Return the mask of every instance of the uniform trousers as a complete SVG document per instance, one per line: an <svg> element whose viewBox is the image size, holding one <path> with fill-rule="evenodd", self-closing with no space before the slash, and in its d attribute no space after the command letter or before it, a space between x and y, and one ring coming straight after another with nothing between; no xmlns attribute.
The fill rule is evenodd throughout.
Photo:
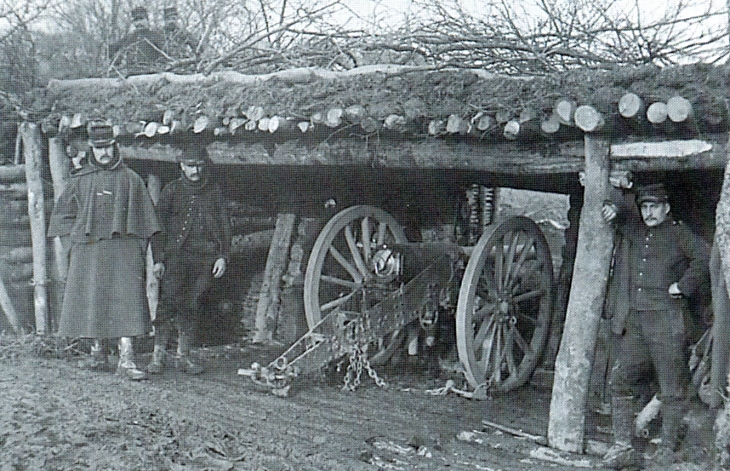
<svg viewBox="0 0 730 471"><path fill-rule="evenodd" d="M182 334L196 335L200 319L200 299L213 285L212 267L215 256L182 250L170 253L165 262L165 273L161 285L161 293L154 324L159 327L172 322Z"/></svg>
<svg viewBox="0 0 730 471"><path fill-rule="evenodd" d="M687 346L681 301L677 301L677 309L649 311L640 311L632 310L627 317L624 332L617 339L616 359L611 374L611 389L613 397L634 396L641 386L655 379L659 385L659 399L665 403L680 402L686 398L689 375L687 360Z"/></svg>

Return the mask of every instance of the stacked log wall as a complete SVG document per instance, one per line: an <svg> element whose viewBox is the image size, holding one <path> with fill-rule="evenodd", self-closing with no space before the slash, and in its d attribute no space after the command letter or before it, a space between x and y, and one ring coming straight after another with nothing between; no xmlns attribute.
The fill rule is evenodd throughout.
<svg viewBox="0 0 730 471"><path fill-rule="evenodd" d="M18 321L20 329L29 330L34 327L33 288L31 283L33 276L33 266L30 224L28 213L27 191L24 165L6 165L0 167L0 275L14 309L18 315ZM0 319L0 330L13 330L5 313Z"/></svg>

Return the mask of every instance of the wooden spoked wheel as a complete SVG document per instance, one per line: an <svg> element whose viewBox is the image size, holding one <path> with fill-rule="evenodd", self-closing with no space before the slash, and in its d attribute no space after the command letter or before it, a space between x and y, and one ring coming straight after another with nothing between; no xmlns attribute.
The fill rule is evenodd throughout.
<svg viewBox="0 0 730 471"><path fill-rule="evenodd" d="M327 222L314 244L306 270L304 284L304 307L309 328L313 329L323 317L337 309L344 313L362 313L399 287L391 283L398 274L393 251L389 248L394 244L407 242L403 229L388 212L370 206L353 206L338 213ZM370 357L389 355L394 349L395 343L401 336L394 335L382 340Z"/></svg>
<svg viewBox="0 0 730 471"><path fill-rule="evenodd" d="M458 353L469 384L474 388L484 383L490 391L506 392L522 386L532 374L544 347L549 333L553 287L553 267L549 247L541 230L530 218L514 217L495 227L491 233L484 233L475 247L464 272L457 305L456 328Z"/></svg>

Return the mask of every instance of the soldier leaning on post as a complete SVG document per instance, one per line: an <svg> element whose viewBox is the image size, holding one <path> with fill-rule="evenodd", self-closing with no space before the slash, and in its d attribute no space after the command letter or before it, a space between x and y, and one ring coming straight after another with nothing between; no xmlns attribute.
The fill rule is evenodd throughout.
<svg viewBox="0 0 730 471"><path fill-rule="evenodd" d="M146 373L138 369L134 361L132 337L150 333L151 327L145 284L146 254L149 239L161 230L152 201L142 179L122 162L111 124L96 120L89 123L87 132L91 149L87 151L88 163L71 176L67 185L53 209L48 230L48 237L59 236L68 254L68 272L59 325L59 335L63 337L95 339L89 360L81 365L95 369L104 369L108 360L101 343L102 339L119 338L119 361L116 372L134 380L145 379Z"/></svg>
<svg viewBox="0 0 730 471"><path fill-rule="evenodd" d="M155 237L152 242L155 274L161 278L161 294L155 321L155 341L153 357L148 367L148 373L160 374L165 362L167 344L174 327L178 330L176 365L186 374L202 374L203 367L190 357L190 348L196 337L201 313L200 304L201 297L213 287L214 280L222 277L226 270L231 238L230 225L222 191L219 185L211 180L211 164L204 147L190 146L184 149L179 160L181 176L165 186L161 193L157 206L158 215L163 226L163 237Z"/></svg>
<svg viewBox="0 0 730 471"><path fill-rule="evenodd" d="M617 222L617 246L615 251L613 274L608 291L608 315L611 319L611 331L617 336L616 357L610 377L614 444L604 456L604 465L616 469L642 467L641 459L631 444L634 433L634 397L638 386L654 377L658 381L662 415L661 444L649 459L650 468L664 470L674 462L674 452L679 440L679 429L686 405L689 376L684 316L687 312L687 297L698 294L709 286L709 245L682 223L672 219L668 195L663 184L639 186L635 197L642 219L632 218L610 201L603 204L602 213L605 220Z"/></svg>

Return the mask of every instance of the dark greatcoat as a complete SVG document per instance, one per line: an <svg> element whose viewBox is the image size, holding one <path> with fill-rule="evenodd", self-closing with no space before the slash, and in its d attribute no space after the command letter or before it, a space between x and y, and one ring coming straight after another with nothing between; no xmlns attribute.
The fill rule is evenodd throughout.
<svg viewBox="0 0 730 471"><path fill-rule="evenodd" d="M151 326L146 291L145 263L148 239L161 230L152 201L142 179L133 171L121 163L112 169L103 169L89 165L71 177L67 186L54 207L48 230L48 237L60 236L65 246L69 246L69 268L59 326L59 335L74 338L106 338L129 337L149 333Z"/></svg>

